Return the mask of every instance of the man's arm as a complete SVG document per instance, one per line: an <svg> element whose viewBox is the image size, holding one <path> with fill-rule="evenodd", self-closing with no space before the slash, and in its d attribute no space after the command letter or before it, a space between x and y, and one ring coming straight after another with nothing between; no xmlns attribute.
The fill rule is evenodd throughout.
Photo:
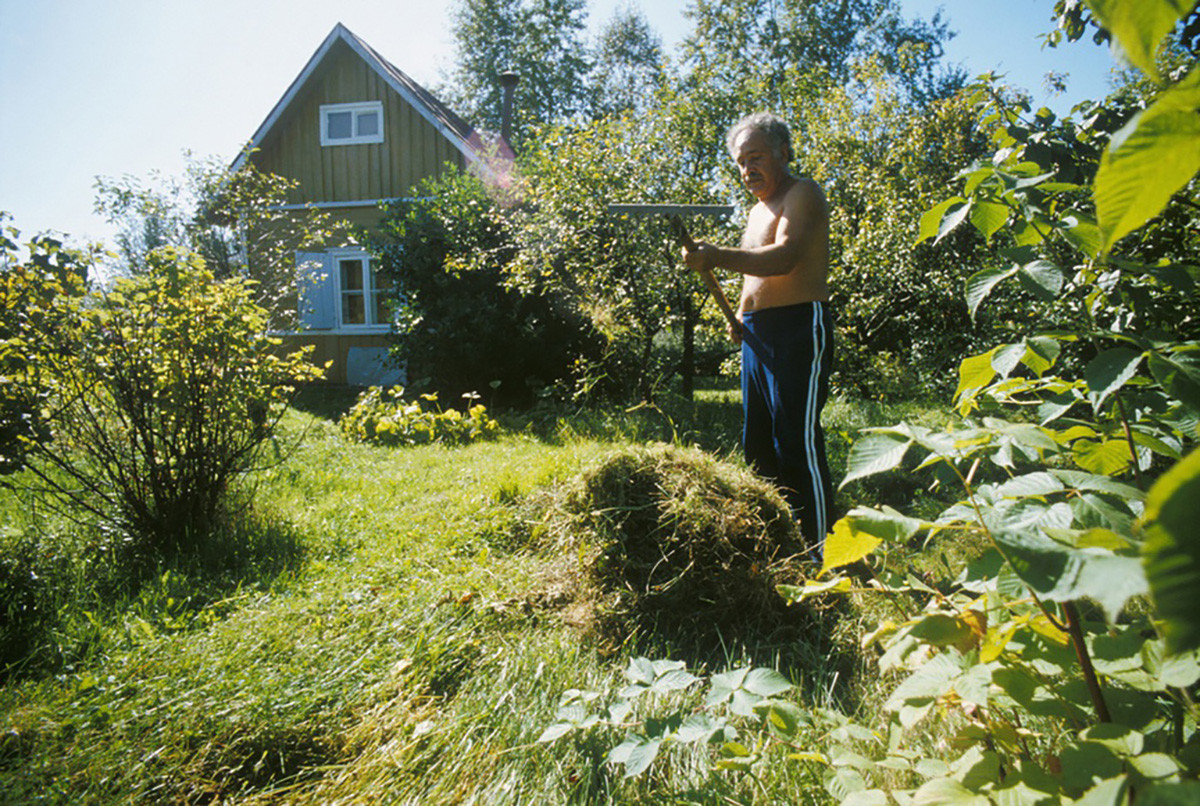
<svg viewBox="0 0 1200 806"><path fill-rule="evenodd" d="M827 216L825 199L818 186L812 181L797 181L785 194L773 241L764 245L749 247L723 247L699 242L695 251L685 251L684 258L688 266L698 271L702 269L724 268L747 275L765 277L787 274L802 262L805 247L813 243L817 229Z"/></svg>

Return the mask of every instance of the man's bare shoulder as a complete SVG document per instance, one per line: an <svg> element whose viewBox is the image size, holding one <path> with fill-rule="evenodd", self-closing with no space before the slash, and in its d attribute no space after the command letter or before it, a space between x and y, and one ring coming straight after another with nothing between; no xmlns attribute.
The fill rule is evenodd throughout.
<svg viewBox="0 0 1200 806"><path fill-rule="evenodd" d="M784 202L786 208L799 211L810 217L814 216L823 217L827 215L827 202L823 189L816 181L808 177L794 177L794 181L786 192Z"/></svg>

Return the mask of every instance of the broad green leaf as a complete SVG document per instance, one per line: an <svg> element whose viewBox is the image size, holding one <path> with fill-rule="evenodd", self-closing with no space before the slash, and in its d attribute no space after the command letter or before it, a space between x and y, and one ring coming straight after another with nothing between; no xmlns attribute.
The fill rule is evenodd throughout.
<svg viewBox="0 0 1200 806"><path fill-rule="evenodd" d="M988 806L989 800L984 796L973 792L954 779L946 778L937 778L926 782L914 792L911 803L915 806Z"/></svg>
<svg viewBox="0 0 1200 806"><path fill-rule="evenodd" d="M1023 169L1019 172L1030 174L1016 181L1012 186L1016 189L1021 189L1035 186L1043 184L1046 180L1054 176L1054 172L1036 174L1039 167L1036 163L1026 162L1017 167Z"/></svg>
<svg viewBox="0 0 1200 806"><path fill-rule="evenodd" d="M910 634L924 642L938 647L955 646L972 638L973 633L969 625L961 619L945 613L931 613L917 619L910 630Z"/></svg>
<svg viewBox="0 0 1200 806"><path fill-rule="evenodd" d="M1037 412L1039 423L1044 426L1056 420L1070 410L1080 399L1075 392L1064 392L1048 398L1039 405Z"/></svg>
<svg viewBox="0 0 1200 806"><path fill-rule="evenodd" d="M919 224L919 233L916 243L920 243L937 235L943 218L948 210L952 207L965 203L966 199L960 196L956 196L942 202L925 212L921 217Z"/></svg>
<svg viewBox="0 0 1200 806"><path fill-rule="evenodd" d="M1089 396L1095 411L1099 411L1103 403L1108 397L1119 389L1135 375L1144 355L1127 347L1117 347L1103 351L1089 362L1084 371L1084 376L1089 392Z"/></svg>
<svg viewBox="0 0 1200 806"><path fill-rule="evenodd" d="M973 201L969 200L961 205L953 205L948 208L938 227L937 236L934 242L937 243L961 224L967 217L973 205Z"/></svg>
<svg viewBox="0 0 1200 806"><path fill-rule="evenodd" d="M922 526L922 521L909 517L889 506L884 505L879 509L864 507L855 507L845 516L851 519L855 530L873 535L883 541L890 542L905 541L915 535Z"/></svg>
<svg viewBox="0 0 1200 806"><path fill-rule="evenodd" d="M1138 806L1194 806L1200 802L1200 783L1191 780L1179 783L1157 785L1143 792L1139 793Z"/></svg>
<svg viewBox="0 0 1200 806"><path fill-rule="evenodd" d="M962 661L954 652L943 652L932 657L918 668L905 680L898 685L884 705L889 710L898 710L901 705L914 702L918 703L931 701L946 694L951 688L952 681L962 673Z"/></svg>
<svg viewBox="0 0 1200 806"><path fill-rule="evenodd" d="M1160 95L1151 106L1136 116L1113 136L1108 149L1104 152L1094 183L1094 197L1105 251L1110 249L1120 238L1141 226L1160 212L1174 193L1186 185L1200 168L1200 68L1193 68L1183 80Z"/></svg>
<svg viewBox="0 0 1200 806"><path fill-rule="evenodd" d="M864 779L860 772L850 767L841 767L834 770L832 775L826 777L823 783L825 790L841 803L853 793L865 791L867 787Z"/></svg>
<svg viewBox="0 0 1200 806"><path fill-rule="evenodd" d="M754 708L755 713L762 717L772 731L777 734L789 738L795 738L802 726L807 725L808 721L801 709L793 703L777 699L766 699L756 704Z"/></svg>
<svg viewBox="0 0 1200 806"><path fill-rule="evenodd" d="M1109 476L1116 475L1123 472L1132 465L1133 459L1129 443L1126 439L1115 439L1098 441L1087 439L1079 439L1072 446L1072 456L1078 466L1087 472Z"/></svg>
<svg viewBox="0 0 1200 806"><path fill-rule="evenodd" d="M1129 759L1129 766L1144 780L1155 784L1178 783L1180 774L1183 770L1180 764L1171 756L1164 753L1154 752L1148 752Z"/></svg>
<svg viewBox="0 0 1200 806"><path fill-rule="evenodd" d="M746 690L761 697L772 697L789 690L794 686L782 675L773 669L761 668L756 668L751 670L745 679L743 686Z"/></svg>
<svg viewBox="0 0 1200 806"><path fill-rule="evenodd" d="M1196 528L1200 521L1200 450L1195 450L1159 478L1148 494L1142 528L1146 538L1142 551L1145 574L1163 626L1163 634L1171 651L1178 653L1200 647L1200 529Z"/></svg>
<svg viewBox="0 0 1200 806"><path fill-rule="evenodd" d="M656 674L653 662L644 657L635 657L630 660L625 672L626 678L632 682L642 684L648 686L653 683Z"/></svg>
<svg viewBox="0 0 1200 806"><path fill-rule="evenodd" d="M1000 765L998 755L993 751L983 750L979 744L974 744L959 757L951 762L951 769L954 777L966 787L973 791L992 785L1000 779Z"/></svg>
<svg viewBox="0 0 1200 806"><path fill-rule="evenodd" d="M834 746L830 751L830 764L835 767L849 767L866 772L877 770L876 762L857 752L848 748Z"/></svg>
<svg viewBox="0 0 1200 806"><path fill-rule="evenodd" d="M1018 274L1024 288L1044 300L1053 300L1060 294L1064 281L1063 272L1057 265L1045 260L1036 260L1020 267Z"/></svg>
<svg viewBox="0 0 1200 806"><path fill-rule="evenodd" d="M991 360L992 367L1001 378L1007 378L1012 372L1023 360L1028 349L1025 343L1021 343L1001 345L993 352Z"/></svg>
<svg viewBox="0 0 1200 806"><path fill-rule="evenodd" d="M1015 241L1019 246L1036 246L1044 242L1045 238L1041 226L1045 224L1045 221L1038 221L1038 227L1023 219L1018 219L1015 223L1011 230Z"/></svg>
<svg viewBox="0 0 1200 806"><path fill-rule="evenodd" d="M1156 351L1150 351L1148 361L1150 372L1161 385L1168 395L1182 403L1196 414L1200 414L1200 368L1195 360L1171 357Z"/></svg>
<svg viewBox="0 0 1200 806"><path fill-rule="evenodd" d="M649 738L641 736L633 736L609 752L608 762L623 764L625 768L625 777L634 777L647 770L656 757L663 741L661 738Z"/></svg>
<svg viewBox="0 0 1200 806"><path fill-rule="evenodd" d="M990 383L996 374L991 362L994 350L983 354L969 357L960 363L959 370L959 383L955 393L955 399L959 398L967 391L981 388Z"/></svg>
<svg viewBox="0 0 1200 806"><path fill-rule="evenodd" d="M882 434L871 434L853 444L847 462L847 473L840 486L844 487L850 481L877 473L889 471L900 465L913 440Z"/></svg>
<svg viewBox="0 0 1200 806"><path fill-rule="evenodd" d="M629 715L633 707L633 703L627 700L619 700L608 707L608 721L617 724L623 723Z"/></svg>
<svg viewBox="0 0 1200 806"><path fill-rule="evenodd" d="M1016 445L1036 451L1055 451L1059 445L1054 439L1052 434L1042 427L1027 423L1009 423L988 418L984 423L987 427L997 432L1003 441L1010 441Z"/></svg>
<svg viewBox="0 0 1200 806"><path fill-rule="evenodd" d="M996 531L995 537L1009 563L1023 581L1044 600L1062 602L1088 598L1098 603L1104 610L1110 621L1115 621L1129 598L1145 593L1147 589L1147 579L1137 558L1122 556L1098 548L1078 549L1056 542L1033 531L1012 532Z"/></svg>
<svg viewBox="0 0 1200 806"><path fill-rule="evenodd" d="M683 669L667 671L657 678L651 688L651 692L663 693L685 689L700 679Z"/></svg>
<svg viewBox="0 0 1200 806"><path fill-rule="evenodd" d="M852 580L847 577L836 577L822 582L808 580L803 586L785 585L778 585L777 589L781 596L791 603L800 603L807 598L830 592L843 593L850 590L853 586Z"/></svg>
<svg viewBox="0 0 1200 806"><path fill-rule="evenodd" d="M1100 252L1102 245L1102 239L1100 231L1095 221L1076 217L1070 217L1065 220L1069 225L1063 232L1065 238L1085 255L1090 258L1095 258Z"/></svg>
<svg viewBox="0 0 1200 806"><path fill-rule="evenodd" d="M1044 496L1064 491L1064 483L1049 472L1039 471L1012 478L995 488L995 494L1000 497Z"/></svg>
<svg viewBox="0 0 1200 806"><path fill-rule="evenodd" d="M1074 806L1128 806L1128 782L1126 776L1121 775L1102 780L1089 788L1079 800L1073 801ZM1084 780L1084 785L1089 784L1096 776L1087 773L1096 773L1095 767L1091 765L1089 759L1084 758L1079 760L1081 774L1089 776ZM1106 766L1105 772L1109 774L1120 773L1119 767L1116 771ZM1074 761L1075 757L1068 754L1063 754ZM1139 806L1143 801L1139 798Z"/></svg>
<svg viewBox="0 0 1200 806"><path fill-rule="evenodd" d="M1181 18L1194 7L1194 0L1139 0L1133 3L1126 0L1085 0L1101 25L1111 32L1129 62L1152 78L1158 78L1155 56L1163 40Z"/></svg>
<svg viewBox="0 0 1200 806"><path fill-rule="evenodd" d="M750 670L749 666L713 675L710 681L710 690L706 698L706 705L711 706L727 702L735 691L741 688Z"/></svg>
<svg viewBox="0 0 1200 806"><path fill-rule="evenodd" d="M1040 336L1024 340L1027 350L1021 361L1038 377L1054 366L1061 352L1061 346L1055 338Z"/></svg>
<svg viewBox="0 0 1200 806"><path fill-rule="evenodd" d="M1184 689L1200 681L1200 652L1194 651L1162 657L1165 651L1165 641L1148 643L1143 654L1148 658L1146 666L1155 670L1158 688L1172 687ZM1164 646L1160 649L1151 646L1152 643L1160 643Z"/></svg>
<svg viewBox="0 0 1200 806"><path fill-rule="evenodd" d="M823 551L823 563L820 573L823 574L832 569L842 567L858 561L869 555L882 541L870 533L856 529L852 518L844 517L835 523L832 533L827 536Z"/></svg>
<svg viewBox="0 0 1200 806"><path fill-rule="evenodd" d="M1073 489L1084 490L1113 494L1131 501L1140 501L1145 498L1145 494L1135 487L1115 480L1105 475L1086 473L1070 470L1059 470L1055 469L1048 471Z"/></svg>
<svg viewBox="0 0 1200 806"><path fill-rule="evenodd" d="M575 727L569 723L557 723L545 729L541 735L536 741L540 743L547 743L555 741L570 732Z"/></svg>
<svg viewBox="0 0 1200 806"><path fill-rule="evenodd" d="M950 767L945 761L935 758L921 758L916 762L915 771L920 775L925 778L945 777L950 774Z"/></svg>
<svg viewBox="0 0 1200 806"><path fill-rule="evenodd" d="M1160 455L1176 460L1181 459L1182 455L1175 441L1168 442L1153 435L1147 433L1135 427L1131 432L1134 444Z"/></svg>
<svg viewBox="0 0 1200 806"><path fill-rule="evenodd" d="M971 207L969 216L973 226L983 234L986 240L990 241L993 235L1006 224L1009 216L1009 209L1006 205L993 202L977 200Z"/></svg>
<svg viewBox="0 0 1200 806"><path fill-rule="evenodd" d="M1008 268L986 268L975 272L967 279L965 295L970 315L974 319L979 306L997 284L1007 278L1015 275L1019 267L1014 265Z"/></svg>
<svg viewBox="0 0 1200 806"><path fill-rule="evenodd" d="M979 663L969 667L966 672L956 679L953 684L955 690L964 704L988 707L991 684L992 666L987 663Z"/></svg>
<svg viewBox="0 0 1200 806"><path fill-rule="evenodd" d="M702 713L689 715L671 737L676 741L683 743L706 742L712 739L716 734L724 729L725 725L708 714Z"/></svg>
<svg viewBox="0 0 1200 806"><path fill-rule="evenodd" d="M846 798L842 799L839 806L888 806L889 802L887 794L882 790L874 789L849 793Z"/></svg>
<svg viewBox="0 0 1200 806"><path fill-rule="evenodd" d="M1144 747L1145 742L1144 737L1141 733L1126 726L1112 723L1102 723L1088 728L1083 732L1082 736L1085 740L1097 743L1109 749L1120 757L1126 758L1140 754Z"/></svg>

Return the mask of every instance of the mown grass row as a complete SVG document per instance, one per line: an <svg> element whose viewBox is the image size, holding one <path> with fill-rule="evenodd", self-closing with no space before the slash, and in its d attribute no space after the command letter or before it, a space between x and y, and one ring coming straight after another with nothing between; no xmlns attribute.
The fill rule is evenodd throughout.
<svg viewBox="0 0 1200 806"><path fill-rule="evenodd" d="M602 759L620 737L597 731L549 746L536 743L567 688L614 689L629 656L673 654L670 636L638 633L616 648L595 646L571 621L555 598L553 568L564 559L530 542L529 494L570 478L607 451L650 438L676 437L728 455L736 444L736 398L712 390L694 407L523 420L502 440L459 448L384 449L345 442L329 418L297 412L288 427L306 431L301 447L261 479L247 516L256 534L240 542L245 557L144 573L136 585L73 589L85 595L60 598L54 637L63 642L60 667L12 679L0 692L0 802L61 803L165 802L430 803L825 802L817 772L801 763L771 764L756 777L714 771L707 748L667 755L648 776L629 781ZM808 639L800 632L718 637L719 654L689 660L713 670L745 662L777 666L799 684L795 695L809 706L870 707L874 693L829 646L854 647L856 615L810 613ZM897 414L835 401L827 418L835 453L858 426L890 421ZM7 513L10 534L39 524L48 547L56 522L18 517L11 506Z"/></svg>

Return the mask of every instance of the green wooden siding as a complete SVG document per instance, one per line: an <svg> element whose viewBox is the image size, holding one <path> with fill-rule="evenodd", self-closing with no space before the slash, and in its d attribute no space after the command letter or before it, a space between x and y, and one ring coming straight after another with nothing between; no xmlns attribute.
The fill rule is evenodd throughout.
<svg viewBox="0 0 1200 806"><path fill-rule="evenodd" d="M355 201L409 196L420 179L439 174L447 162L463 166L463 154L343 42L337 42L312 76L303 90L251 158L260 168L300 182L289 198L290 203ZM377 144L321 146L319 109L323 104L383 101L385 142Z"/></svg>

